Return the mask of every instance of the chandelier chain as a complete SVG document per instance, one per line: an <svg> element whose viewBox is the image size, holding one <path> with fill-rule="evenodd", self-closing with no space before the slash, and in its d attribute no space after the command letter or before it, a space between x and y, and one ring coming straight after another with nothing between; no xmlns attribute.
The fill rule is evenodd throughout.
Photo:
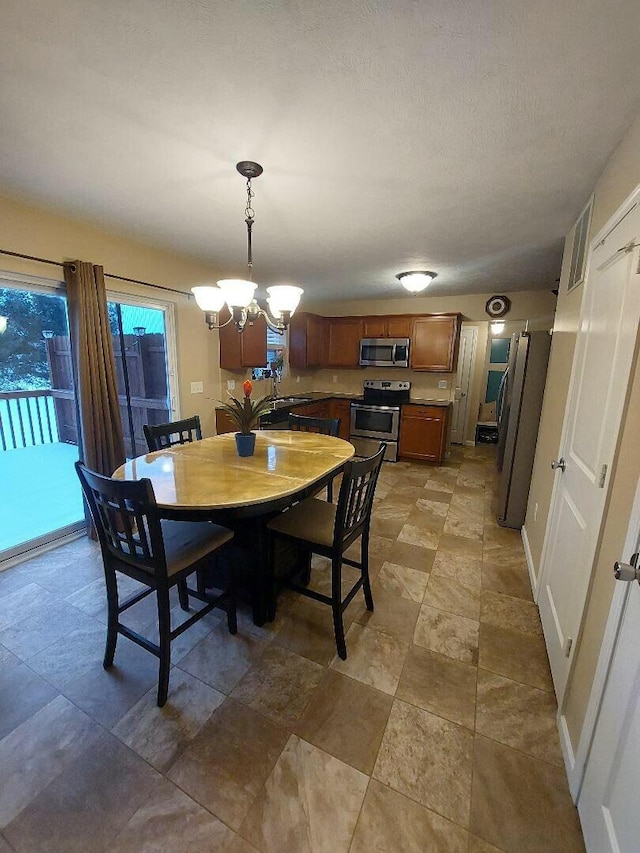
<svg viewBox="0 0 640 853"><path fill-rule="evenodd" d="M255 214L251 202L255 194L252 188L251 181L251 176L246 180L247 194L247 201L245 209L245 220L247 228L247 255L248 277L249 281L252 281L253 268L252 255L252 230Z"/></svg>
<svg viewBox="0 0 640 853"><path fill-rule="evenodd" d="M247 201L245 211L245 216L249 219L253 220L255 217L255 213L252 207L251 201L255 197L255 193L252 188L251 183L251 178L248 178L246 182L247 192Z"/></svg>

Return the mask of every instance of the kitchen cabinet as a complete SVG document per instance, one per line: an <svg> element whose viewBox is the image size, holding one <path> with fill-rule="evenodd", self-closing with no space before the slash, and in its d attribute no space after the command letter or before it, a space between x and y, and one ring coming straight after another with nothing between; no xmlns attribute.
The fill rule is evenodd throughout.
<svg viewBox="0 0 640 853"><path fill-rule="evenodd" d="M418 316L413 318L412 329L410 359L410 365L413 370L453 373L456 367L461 319L459 314L452 315L440 315Z"/></svg>
<svg viewBox="0 0 640 853"><path fill-rule="evenodd" d="M216 409L215 413L216 425L216 434L234 432L234 433L238 431L238 426L228 413L221 409Z"/></svg>
<svg viewBox="0 0 640 853"><path fill-rule="evenodd" d="M435 462L441 462L444 456L449 412L449 407L443 406L413 405L404 405L401 412L399 446L399 457Z"/></svg>
<svg viewBox="0 0 640 853"><path fill-rule="evenodd" d="M330 402L329 413L329 417L334 418L340 418L340 422L339 437L345 440L349 440L350 432L350 400L333 398Z"/></svg>
<svg viewBox="0 0 640 853"><path fill-rule="evenodd" d="M302 312L300 314L296 313L292 319L289 330L289 364L291 368L303 369L326 366L328 362L328 328L326 319L318 315Z"/></svg>
<svg viewBox="0 0 640 853"><path fill-rule="evenodd" d="M376 316L367 316L363 318L363 337L368 338L409 338L411 334L412 315L399 315L390 317Z"/></svg>
<svg viewBox="0 0 640 853"><path fill-rule="evenodd" d="M309 403L291 409L292 413L308 417L321 418L329 418L330 416L329 399L317 402Z"/></svg>
<svg viewBox="0 0 640 853"><path fill-rule="evenodd" d="M359 366L360 341L363 336L363 318L345 317L338 318L329 318L329 367L337 367L346 368Z"/></svg>
<svg viewBox="0 0 640 853"><path fill-rule="evenodd" d="M230 323L219 330L220 362L220 368L230 370L239 370L250 367L265 367L267 362L267 327L264 319L261 315L251 327L248 323L242 333L238 333L234 322ZM220 312L221 322L225 322L230 315L226 308Z"/></svg>

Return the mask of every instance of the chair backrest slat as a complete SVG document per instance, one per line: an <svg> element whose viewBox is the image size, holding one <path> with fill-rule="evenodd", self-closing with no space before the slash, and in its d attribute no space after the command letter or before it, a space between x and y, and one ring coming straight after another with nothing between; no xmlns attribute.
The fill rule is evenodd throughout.
<svg viewBox="0 0 640 853"><path fill-rule="evenodd" d="M367 459L347 462L345 466L336 509L336 515L334 531L334 547L340 547L345 541L356 537L368 529L377 481L383 459L386 446L382 441L379 449L373 456Z"/></svg>
<svg viewBox="0 0 640 853"><path fill-rule="evenodd" d="M195 416L178 421L161 424L143 424L143 429L147 443L150 452L159 450L176 445L188 443L202 439L202 434L199 416Z"/></svg>
<svg viewBox="0 0 640 853"><path fill-rule="evenodd" d="M167 572L166 559L161 525L151 481L147 478L136 481L115 480L98 474L88 469L80 462L76 462L75 466L97 531L104 559L114 558L133 566L165 576Z"/></svg>
<svg viewBox="0 0 640 853"><path fill-rule="evenodd" d="M315 433L338 437L341 423L340 418L317 418L293 414L289 414L288 419L288 429Z"/></svg>

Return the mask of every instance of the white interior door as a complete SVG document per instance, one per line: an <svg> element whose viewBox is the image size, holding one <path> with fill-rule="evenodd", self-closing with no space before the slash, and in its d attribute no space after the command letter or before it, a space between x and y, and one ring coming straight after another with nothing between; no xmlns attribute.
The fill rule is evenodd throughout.
<svg viewBox="0 0 640 853"><path fill-rule="evenodd" d="M596 853L635 853L640 847L640 810L638 806L638 774L640 767L640 585L634 581L616 588L607 631L617 632L585 774L578 805L587 850ZM640 489L636 501L622 560L629 563L640 549Z"/></svg>
<svg viewBox="0 0 640 853"><path fill-rule="evenodd" d="M460 444L464 443L469 414L469 392L475 359L478 330L474 327L468 327L461 330L458 362L452 418L451 441Z"/></svg>
<svg viewBox="0 0 640 853"><path fill-rule="evenodd" d="M639 249L640 239L640 191L637 192L609 231L599 235L590 256L562 437L560 454L566 467L558 468L541 564L541 577L538 601L556 692L560 703L564 692L582 616L600 530L603 512L637 337L640 303Z"/></svg>

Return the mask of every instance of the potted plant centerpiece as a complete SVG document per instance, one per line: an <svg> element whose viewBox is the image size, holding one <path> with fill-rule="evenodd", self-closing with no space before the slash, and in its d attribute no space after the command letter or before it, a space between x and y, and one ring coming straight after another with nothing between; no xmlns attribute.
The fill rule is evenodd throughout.
<svg viewBox="0 0 640 853"><path fill-rule="evenodd" d="M230 395L230 402L222 403L222 407L238 426L239 431L235 433L237 452L239 456L249 456L254 455L256 434L250 430L257 422L261 415L271 410L271 396L266 396L254 402L250 399L253 388L251 381L247 380L243 384L244 397L241 401Z"/></svg>

